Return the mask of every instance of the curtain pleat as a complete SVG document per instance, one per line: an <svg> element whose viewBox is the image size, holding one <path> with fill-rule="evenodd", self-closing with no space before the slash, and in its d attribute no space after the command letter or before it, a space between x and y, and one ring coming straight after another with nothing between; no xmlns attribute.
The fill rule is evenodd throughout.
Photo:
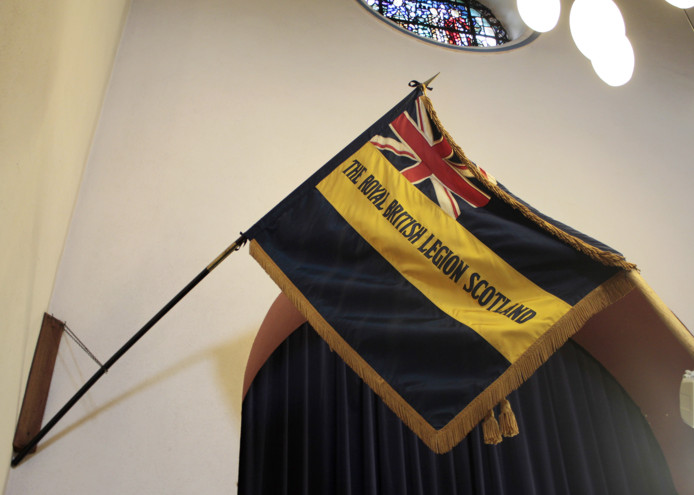
<svg viewBox="0 0 694 495"><path fill-rule="evenodd" d="M281 344L258 373L244 400L243 409L238 494L243 495L549 495L564 494L587 495L664 495L676 493L662 452L640 411L607 371L578 345L570 341L514 393L508 397L518 421L520 434L496 446L485 445L479 425L451 452L439 456L428 449L328 347L306 323Z"/></svg>

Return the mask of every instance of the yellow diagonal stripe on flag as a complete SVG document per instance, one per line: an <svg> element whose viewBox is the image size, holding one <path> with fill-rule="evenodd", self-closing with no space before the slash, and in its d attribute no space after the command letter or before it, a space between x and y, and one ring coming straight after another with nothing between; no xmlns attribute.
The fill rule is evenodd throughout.
<svg viewBox="0 0 694 495"><path fill-rule="evenodd" d="M319 182L317 189L348 223L404 277L442 311L477 332L512 363L539 337L572 307L567 303L540 288L518 272L404 178L372 144L368 143Z"/></svg>

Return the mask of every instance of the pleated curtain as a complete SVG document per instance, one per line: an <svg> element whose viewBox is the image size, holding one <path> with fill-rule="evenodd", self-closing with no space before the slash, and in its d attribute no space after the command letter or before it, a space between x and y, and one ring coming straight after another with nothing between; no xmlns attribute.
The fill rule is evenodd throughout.
<svg viewBox="0 0 694 495"><path fill-rule="evenodd" d="M664 457L643 415L612 376L580 346L570 341L508 398L516 415L521 434L494 446L484 444L480 425L450 452L442 455L435 454L420 441L305 323L288 337L270 357L255 378L245 398L243 408L238 494L243 495L544 495L568 494L583 495L664 495L676 493Z"/></svg>

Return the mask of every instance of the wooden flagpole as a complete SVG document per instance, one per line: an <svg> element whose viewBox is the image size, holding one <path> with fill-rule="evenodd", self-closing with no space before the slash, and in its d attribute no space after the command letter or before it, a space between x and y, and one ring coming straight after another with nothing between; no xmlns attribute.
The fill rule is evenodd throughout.
<svg viewBox="0 0 694 495"><path fill-rule="evenodd" d="M14 457L11 462L12 467L17 466L24 458L53 427L109 369L123 355L142 337L167 313L213 270L232 253L241 248L247 240L243 234L228 247L204 269L175 296L116 352L106 362L73 396Z"/></svg>

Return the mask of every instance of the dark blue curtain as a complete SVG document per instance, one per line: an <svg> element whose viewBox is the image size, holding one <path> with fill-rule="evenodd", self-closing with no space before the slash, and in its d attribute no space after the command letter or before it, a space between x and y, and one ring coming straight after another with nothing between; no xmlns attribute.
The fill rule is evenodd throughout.
<svg viewBox="0 0 694 495"><path fill-rule="evenodd" d="M480 426L448 454L438 455L429 450L329 348L306 323L275 351L256 377L244 401L243 410L238 493L242 495L460 495L464 494L515 495L599 494L604 495L663 495L676 493L662 453L640 411L607 371L580 347L570 341L509 398L516 416L521 434L496 446L484 445Z"/></svg>

